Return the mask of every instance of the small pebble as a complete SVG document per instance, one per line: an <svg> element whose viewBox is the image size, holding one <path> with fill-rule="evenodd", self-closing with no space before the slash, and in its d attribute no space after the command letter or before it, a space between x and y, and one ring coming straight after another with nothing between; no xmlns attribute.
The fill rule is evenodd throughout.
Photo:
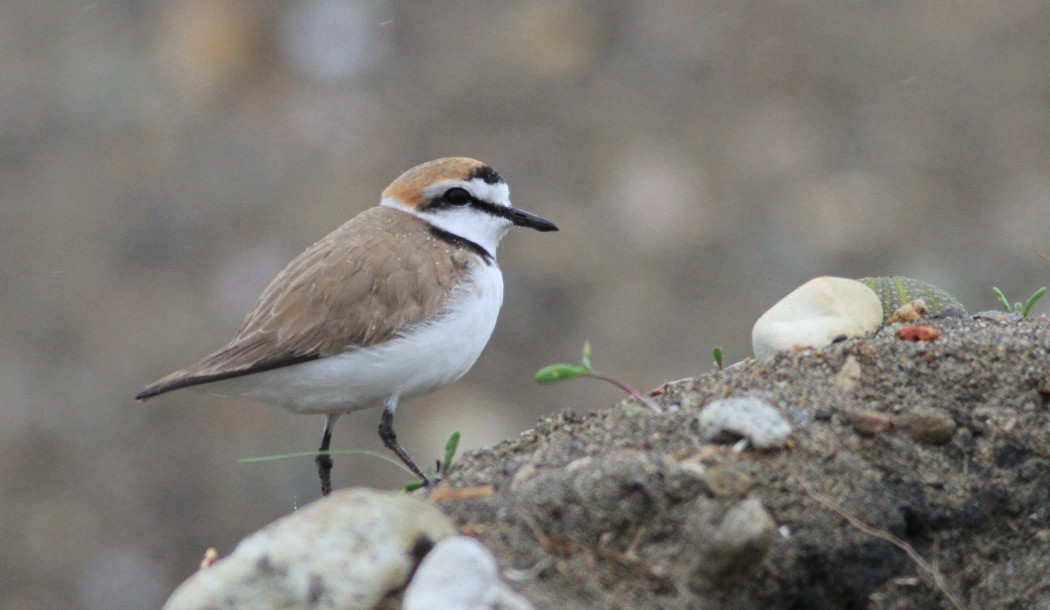
<svg viewBox="0 0 1050 610"><path fill-rule="evenodd" d="M743 437L749 440L754 447L761 450L780 447L784 444L791 432L791 426L776 408L759 399L751 397L732 397L711 402L701 412L699 416L701 436L706 441L716 441L728 434L733 437Z"/></svg>
<svg viewBox="0 0 1050 610"><path fill-rule="evenodd" d="M536 467L531 464L527 463L520 467L511 479L511 483L510 484L512 490L517 488L526 481L533 478L537 473Z"/></svg>
<svg viewBox="0 0 1050 610"><path fill-rule="evenodd" d="M992 310L990 311L984 311L973 314L973 319L985 319L1003 323L1022 321L1022 315L1015 313L1009 313L999 310Z"/></svg>
<svg viewBox="0 0 1050 610"><path fill-rule="evenodd" d="M897 335L899 339L913 341L933 341L939 339L941 335L935 328L928 326L903 326L897 329Z"/></svg>
<svg viewBox="0 0 1050 610"><path fill-rule="evenodd" d="M846 418L852 426L855 431L864 435L871 436L887 432L893 428L894 423L892 419L880 413L872 411L854 410L849 410L844 412Z"/></svg>
<svg viewBox="0 0 1050 610"><path fill-rule="evenodd" d="M748 573L761 563L771 548L777 525L761 502L756 499L746 499L733 506L724 516L713 534L710 547L694 572L692 583L694 587L703 590L730 584L737 578Z"/></svg>
<svg viewBox="0 0 1050 610"><path fill-rule="evenodd" d="M928 307L923 299L919 298L902 305L896 309L886 322L886 325L903 322L913 322L919 319L928 313Z"/></svg>
<svg viewBox="0 0 1050 610"><path fill-rule="evenodd" d="M839 371L831 378L833 384L847 391L854 389L861 379L861 368L859 363L853 355L847 357Z"/></svg>
<svg viewBox="0 0 1050 610"><path fill-rule="evenodd" d="M700 477L708 493L715 497L744 496L752 489L752 481L745 474L733 471L721 466L713 466L704 470Z"/></svg>
<svg viewBox="0 0 1050 610"><path fill-rule="evenodd" d="M957 427L953 419L944 413L937 411L928 410L922 412L910 413L900 417L897 423L913 441L923 444L936 445L942 445L948 443L954 435Z"/></svg>

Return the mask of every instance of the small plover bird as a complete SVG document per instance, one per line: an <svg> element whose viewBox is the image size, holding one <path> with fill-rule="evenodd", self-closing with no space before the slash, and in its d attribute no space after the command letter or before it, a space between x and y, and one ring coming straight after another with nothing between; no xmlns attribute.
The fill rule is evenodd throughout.
<svg viewBox="0 0 1050 610"><path fill-rule="evenodd" d="M409 169L383 191L380 204L359 214L295 258L266 288L232 340L217 351L154 382L135 397L142 400L190 386L217 394L245 397L276 405L293 414L327 414L317 461L323 494L331 492L329 451L333 427L342 414L375 406L384 406L378 433L386 445L428 486L431 482L398 442L391 423L399 400L428 393L457 380L471 368L491 336L503 298L503 278L495 257L498 244L511 228L518 225L544 232L558 229L549 221L511 206L507 183L490 166L470 158L443 158Z"/></svg>

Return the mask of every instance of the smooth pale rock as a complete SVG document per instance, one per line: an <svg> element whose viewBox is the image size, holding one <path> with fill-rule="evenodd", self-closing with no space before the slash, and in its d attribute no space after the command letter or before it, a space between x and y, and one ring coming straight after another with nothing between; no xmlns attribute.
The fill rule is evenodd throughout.
<svg viewBox="0 0 1050 610"><path fill-rule="evenodd" d="M759 449L768 449L782 446L791 432L791 425L776 408L757 398L744 396L715 400L704 408L699 416L701 438L706 441L717 441L726 436L747 438L753 446Z"/></svg>
<svg viewBox="0 0 1050 610"><path fill-rule="evenodd" d="M859 281L827 276L823 276L809 281L786 296L763 314L754 325L752 333L753 350L756 359L771 355L778 351L801 347L822 347L830 344L839 336L852 337L864 335L878 328L883 319L882 305L876 293Z"/></svg>
<svg viewBox="0 0 1050 610"><path fill-rule="evenodd" d="M313 609L366 610L372 608L390 592L404 585L421 557L437 542L456 533L455 527L441 511L428 503L404 494L358 488L338 491L274 522L241 542L229 556L198 572L176 589L165 605L163 610L238 609L266 610Z"/></svg>
<svg viewBox="0 0 1050 610"><path fill-rule="evenodd" d="M506 586L499 578L496 560L488 549L475 539L464 536L456 536L440 541L423 560L406 590L403 605L404 610L495 610L500 607L509 610L533 610L531 603Z"/></svg>

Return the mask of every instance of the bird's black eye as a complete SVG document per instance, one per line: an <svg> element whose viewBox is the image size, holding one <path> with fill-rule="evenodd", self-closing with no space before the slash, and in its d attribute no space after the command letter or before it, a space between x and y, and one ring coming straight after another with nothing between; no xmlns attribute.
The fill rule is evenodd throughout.
<svg viewBox="0 0 1050 610"><path fill-rule="evenodd" d="M443 198L448 204L455 206L464 206L470 204L472 197L470 193L465 189L458 187L454 187L449 189L444 193Z"/></svg>

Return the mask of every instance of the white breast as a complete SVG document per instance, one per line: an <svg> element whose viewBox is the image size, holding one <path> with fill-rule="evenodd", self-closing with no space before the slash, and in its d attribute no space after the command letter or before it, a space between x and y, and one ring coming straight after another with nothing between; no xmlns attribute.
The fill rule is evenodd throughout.
<svg viewBox="0 0 1050 610"><path fill-rule="evenodd" d="M447 310L430 321L411 329L402 336L381 344L316 360L210 384L205 389L214 393L247 397L277 405L292 413L341 413L381 405L388 396L412 397L435 390L460 378L472 367L490 338L503 300L503 280L498 265L482 265L454 292Z"/></svg>

